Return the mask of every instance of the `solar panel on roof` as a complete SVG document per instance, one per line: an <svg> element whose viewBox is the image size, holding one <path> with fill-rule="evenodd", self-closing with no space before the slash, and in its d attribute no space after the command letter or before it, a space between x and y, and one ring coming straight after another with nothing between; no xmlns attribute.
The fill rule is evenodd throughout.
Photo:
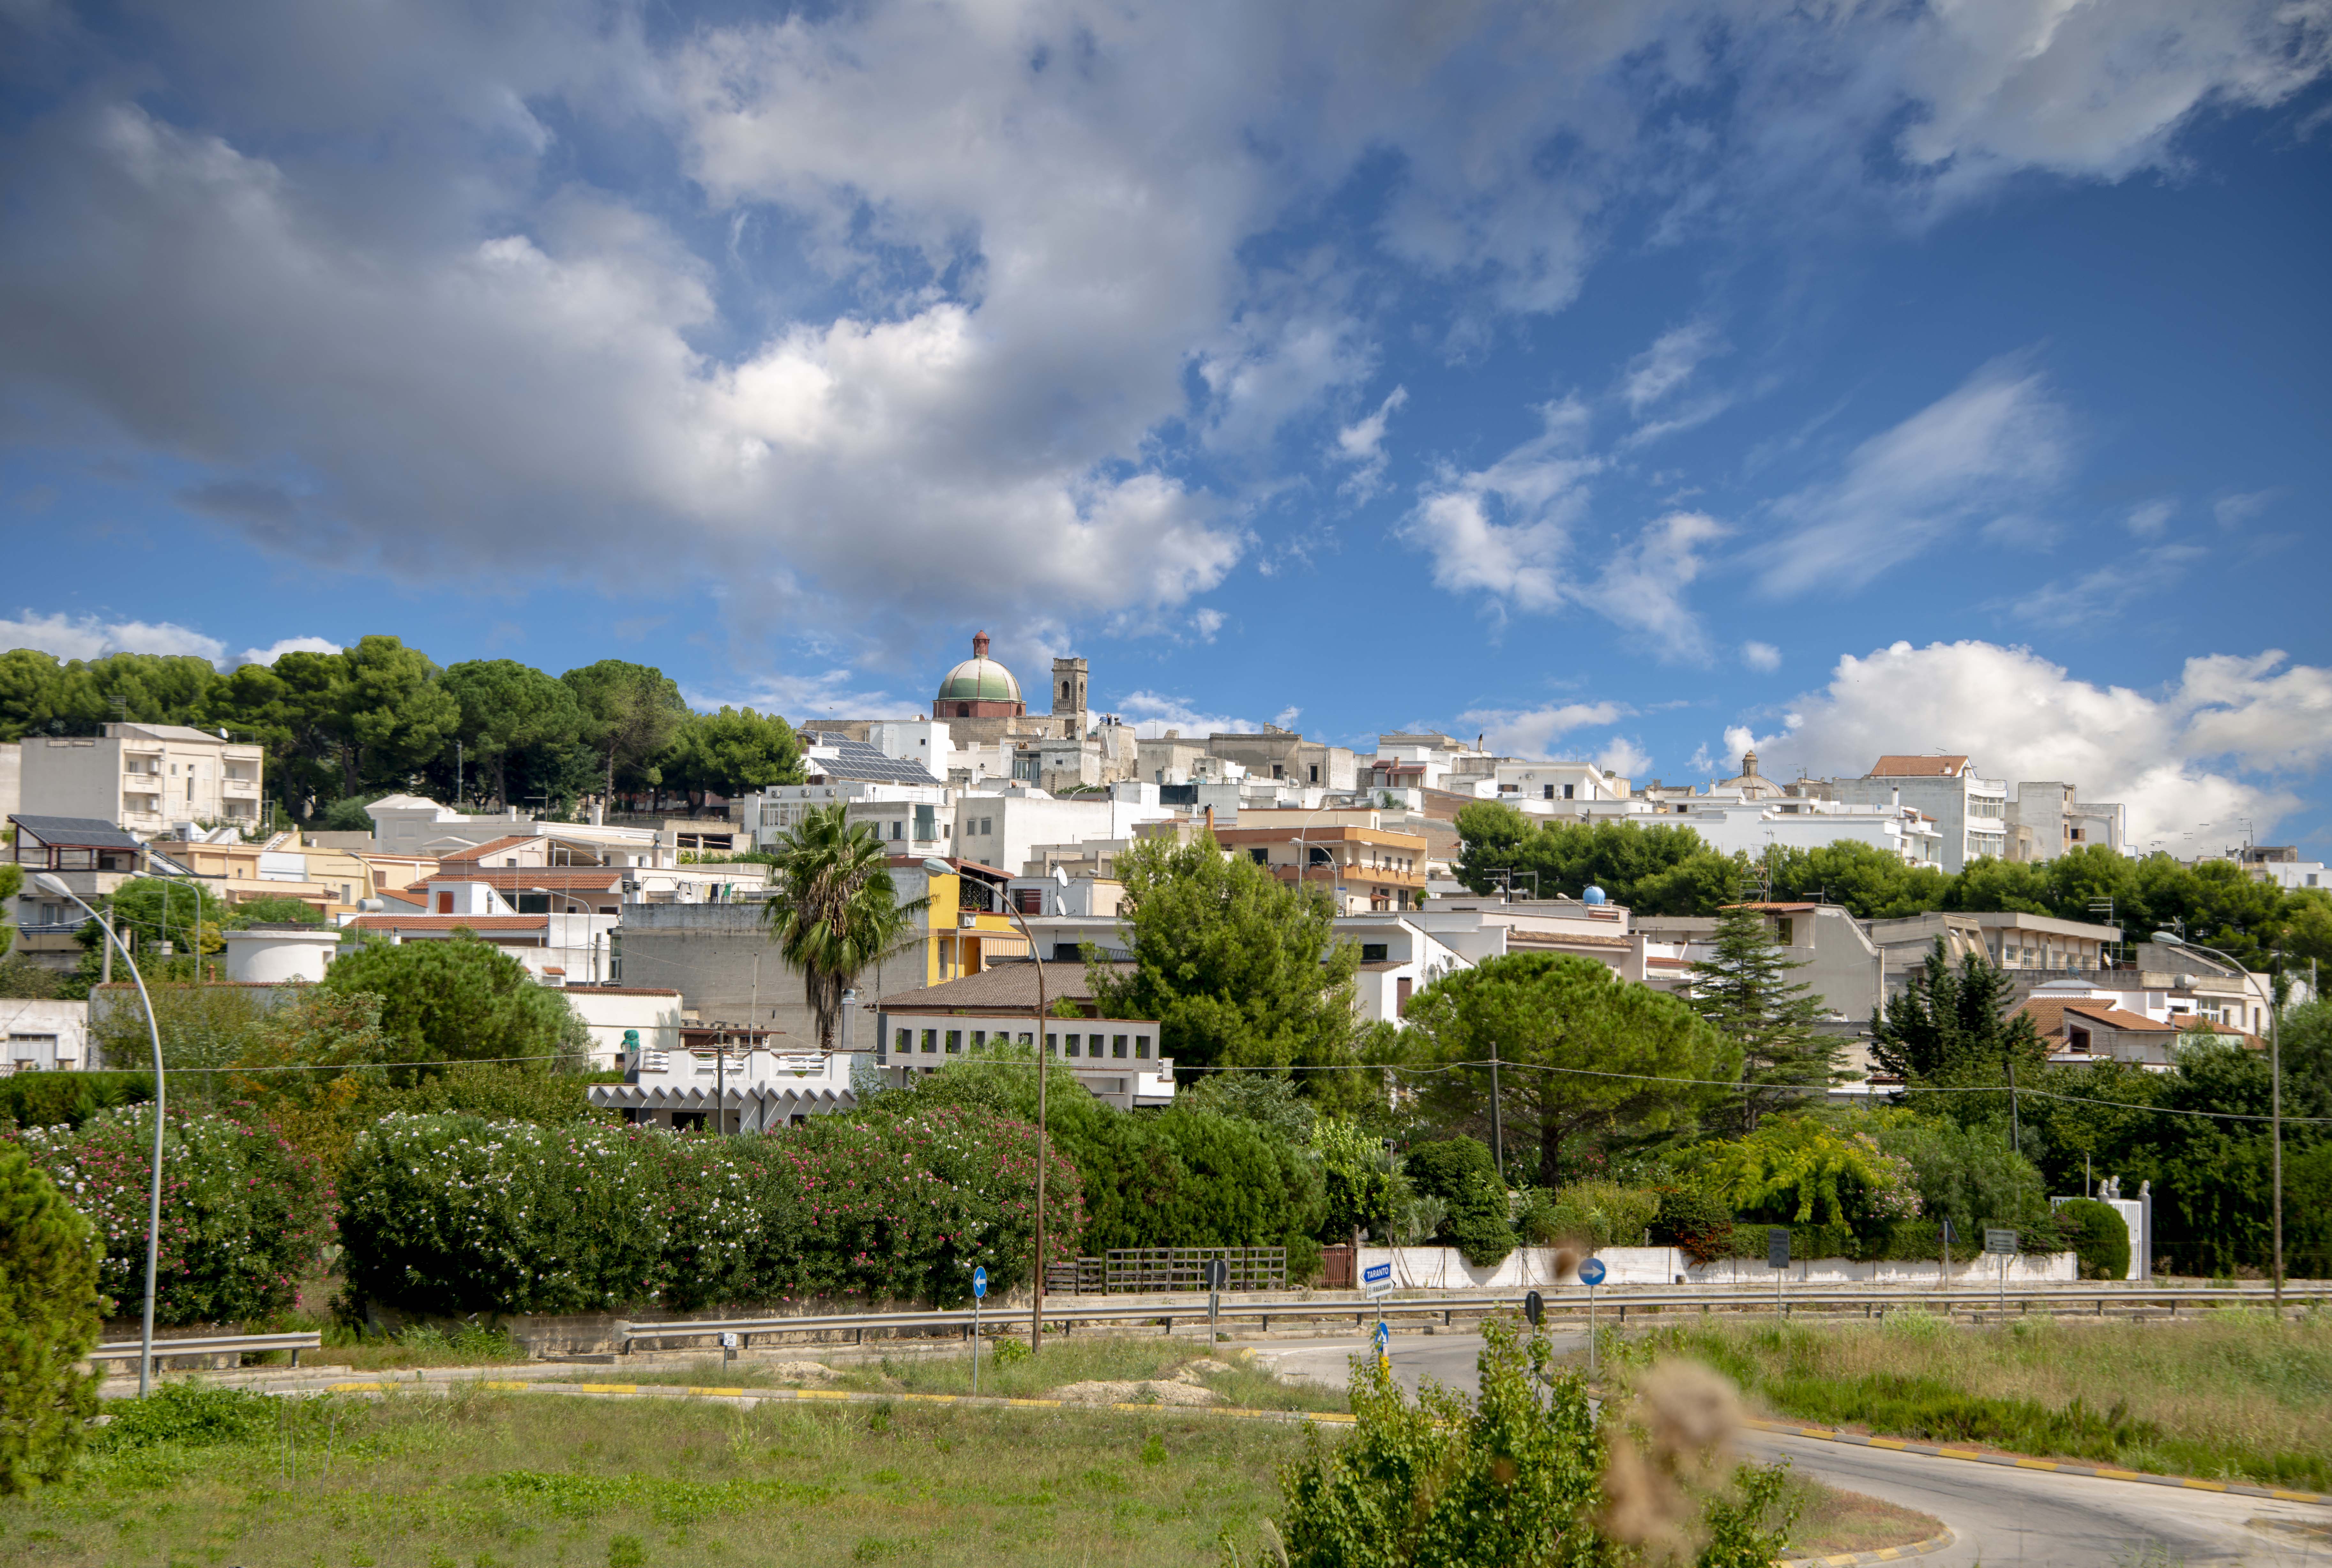
<svg viewBox="0 0 2332 1568"><path fill-rule="evenodd" d="M820 751L831 748L833 754L808 759L806 766L829 778L864 781L894 782L937 787L940 781L917 762L892 758L866 742L838 739L822 741Z"/></svg>

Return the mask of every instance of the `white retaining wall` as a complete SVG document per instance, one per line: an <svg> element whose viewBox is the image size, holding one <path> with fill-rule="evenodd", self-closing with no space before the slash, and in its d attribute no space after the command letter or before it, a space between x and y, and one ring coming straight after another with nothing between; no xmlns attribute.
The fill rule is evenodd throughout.
<svg viewBox="0 0 2332 1568"><path fill-rule="evenodd" d="M1496 1290L1577 1286L1576 1255L1563 1248L1519 1248L1494 1268L1470 1267L1454 1248L1362 1248L1362 1268L1390 1262L1396 1288ZM1606 1266L1606 1286L1773 1286L1775 1274L1759 1258L1727 1258L1696 1266L1676 1248L1607 1248L1594 1255ZM1786 1271L1786 1284L1826 1285L1874 1284L1933 1288L1941 1284L1941 1262L1866 1262L1825 1257L1795 1261ZM2074 1283L2079 1277L2076 1255L2023 1255L2007 1259L2007 1284ZM2000 1279L2001 1258L1978 1255L1972 1259L1955 1251L1950 1277L1953 1286L1991 1286Z"/></svg>

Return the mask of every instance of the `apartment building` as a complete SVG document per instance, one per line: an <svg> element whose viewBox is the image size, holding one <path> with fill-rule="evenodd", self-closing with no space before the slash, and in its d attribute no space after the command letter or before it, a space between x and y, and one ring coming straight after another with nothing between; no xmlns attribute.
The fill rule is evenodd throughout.
<svg viewBox="0 0 2332 1568"><path fill-rule="evenodd" d="M1977 858L2005 858L2009 843L2008 791L2006 781L1983 779L1965 755L1888 755L1880 757L1864 777L1831 780L1831 798L1848 805L1913 807L1932 818L1940 836L1941 869L1954 875Z"/></svg>
<svg viewBox="0 0 2332 1568"><path fill-rule="evenodd" d="M113 722L99 736L27 737L20 746L20 810L25 814L106 820L143 840L224 824L249 829L260 824L263 754L262 747L234 742L222 733L175 725Z"/></svg>

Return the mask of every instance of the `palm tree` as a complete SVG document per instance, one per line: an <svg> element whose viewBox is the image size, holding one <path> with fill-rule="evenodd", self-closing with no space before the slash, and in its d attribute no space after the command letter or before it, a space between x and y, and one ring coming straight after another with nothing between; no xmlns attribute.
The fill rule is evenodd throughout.
<svg viewBox="0 0 2332 1568"><path fill-rule="evenodd" d="M866 826L848 823L845 802L813 808L775 845L774 893L765 908L765 922L785 965L803 977L807 998L817 1023L820 1050L831 1054L845 993L863 969L905 947L915 929L913 916L927 906L928 898L899 903L883 844Z"/></svg>

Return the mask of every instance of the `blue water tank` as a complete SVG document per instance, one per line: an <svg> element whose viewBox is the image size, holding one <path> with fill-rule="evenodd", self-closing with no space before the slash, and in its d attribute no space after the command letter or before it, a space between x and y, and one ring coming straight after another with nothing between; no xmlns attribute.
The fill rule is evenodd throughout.
<svg viewBox="0 0 2332 1568"><path fill-rule="evenodd" d="M1582 902L1590 905L1599 905L1607 902L1607 895L1600 886L1591 884L1583 892Z"/></svg>

